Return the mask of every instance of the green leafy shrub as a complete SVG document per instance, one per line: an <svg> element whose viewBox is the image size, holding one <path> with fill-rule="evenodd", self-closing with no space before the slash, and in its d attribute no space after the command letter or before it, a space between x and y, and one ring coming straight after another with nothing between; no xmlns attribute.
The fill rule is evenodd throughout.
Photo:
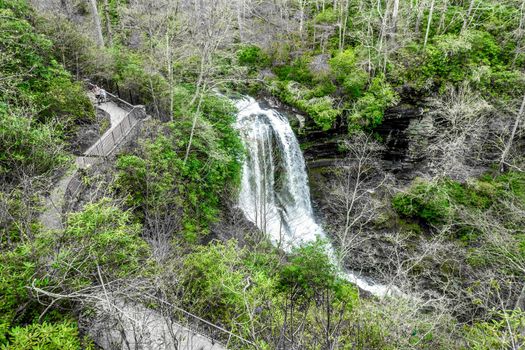
<svg viewBox="0 0 525 350"><path fill-rule="evenodd" d="M393 197L392 202L393 207L401 216L419 219L431 224L442 224L453 221L458 210L463 209L471 211L482 212L500 205L499 201L506 200L514 201L518 205L525 205L525 176L518 172L509 172L494 177L488 174L483 176L476 180L464 184L448 179L429 182L419 179L414 182L407 192L399 193ZM469 227L461 226L457 228L459 236L463 236L462 232L469 232Z"/></svg>
<svg viewBox="0 0 525 350"><path fill-rule="evenodd" d="M349 116L349 130L361 127L371 129L381 124L383 119L384 113L387 108L396 104L399 100L399 96L385 79L384 75L380 75L373 78L366 93L361 97L357 101L354 105L352 113Z"/></svg>
<svg viewBox="0 0 525 350"><path fill-rule="evenodd" d="M262 68L267 67L272 63L269 57L262 49L257 46L253 45L243 47L237 51L237 57L240 64L245 66L249 66L255 68Z"/></svg>
<svg viewBox="0 0 525 350"><path fill-rule="evenodd" d="M7 89L2 89L0 95L0 101L14 106L29 107L34 109L40 121L46 122L58 117L65 136L70 136L73 132L76 125L80 123L94 121L95 117L93 109L80 84L73 82L70 74L54 60L52 53L52 42L45 36L36 32L32 25L25 19L32 14L27 7L17 8L18 16L12 10L13 2L0 2L0 13L3 19L0 23L0 51L13 53L3 59L0 66L1 75L7 77L6 81Z"/></svg>
<svg viewBox="0 0 525 350"><path fill-rule="evenodd" d="M430 224L440 224L445 223L448 218L452 215L453 211L449 194L446 187L439 183L428 182L420 180L413 184L407 193L400 193L395 196L392 201L393 208L400 214L405 217L418 218Z"/></svg>
<svg viewBox="0 0 525 350"><path fill-rule="evenodd" d="M240 180L240 166L243 155L243 147L237 132L233 127L235 119L235 109L229 101L215 96L205 96L201 103L201 114L197 115L196 128L186 163L184 162L193 120L183 113L188 112L184 105L191 97L190 91L180 86L176 91L178 97L174 112L182 114L174 122L155 126L150 134L141 144L136 154L121 156L117 163L119 174L117 180L117 188L129 194L128 204L135 207L139 218L143 218L146 210L182 210L184 234L190 240L194 240L200 236L207 234L209 224L217 220L219 211L221 194L234 189Z"/></svg>
<svg viewBox="0 0 525 350"><path fill-rule="evenodd" d="M49 172L65 162L67 159L63 150L63 143L60 138L61 133L57 130L56 126L42 124L34 120L29 116L18 110L9 110L4 106L0 105L0 179L7 183L14 181L19 178L24 174L40 175Z"/></svg>
<svg viewBox="0 0 525 350"><path fill-rule="evenodd" d="M271 88L273 93L277 95L283 101L303 111L309 115L318 127L324 130L330 129L337 117L341 114L341 110L333 108L333 100L330 96L314 97L312 91L303 87L298 83L290 81L292 82L275 82Z"/></svg>
<svg viewBox="0 0 525 350"><path fill-rule="evenodd" d="M329 7L322 11L318 13L317 13L314 19L315 24L316 23L335 23L338 19L338 15L334 9L330 7Z"/></svg>
<svg viewBox="0 0 525 350"><path fill-rule="evenodd" d="M293 81L298 82L304 84L308 86L312 84L315 78L308 67L309 61L306 57L301 57L303 58L297 59L290 64L277 66L272 69L281 81Z"/></svg>
<svg viewBox="0 0 525 350"><path fill-rule="evenodd" d="M145 270L149 248L147 243L139 237L141 226L131 222L131 214L120 209L113 204L106 198L96 203L87 205L82 212L70 214L67 221L67 226L62 236L58 237L56 254L51 265L61 273L64 281L74 288L95 282L99 280L99 271L109 278L121 278Z"/></svg>
<svg viewBox="0 0 525 350"><path fill-rule="evenodd" d="M184 271L183 278L181 282L184 287L183 303L199 314L214 322L228 325L228 329L235 331L248 338L251 331L250 325L252 321L256 327L268 326L275 327L267 323L282 311L275 309L269 309L264 305L280 305L282 301L276 292L277 286L277 279L268 272L267 268L261 268L261 264L252 264L252 253L238 247L236 242L232 240L225 243L213 242L205 246L198 246L195 251L185 257L183 267ZM259 309L258 313L253 311Z"/></svg>
<svg viewBox="0 0 525 350"><path fill-rule="evenodd" d="M35 272L35 266L30 256L30 246L22 245L11 251L3 252L0 256L0 344L5 343L8 330L10 326L20 320L26 321L32 317L30 309L22 306L29 305L29 297L27 287L31 278Z"/></svg>
<svg viewBox="0 0 525 350"><path fill-rule="evenodd" d="M517 344L521 344L525 343L525 337L522 331L525 320L525 313L519 309L503 311L497 313L495 318L490 321L476 323L471 326L466 327L466 338L469 349L480 350L502 349L512 348Z"/></svg>
<svg viewBox="0 0 525 350"><path fill-rule="evenodd" d="M36 349L57 350L76 350L82 348L77 325L70 321L66 321L59 323L35 323L22 327L21 326L10 329L9 334L9 341L7 345L3 345L1 349L22 350L32 350Z"/></svg>

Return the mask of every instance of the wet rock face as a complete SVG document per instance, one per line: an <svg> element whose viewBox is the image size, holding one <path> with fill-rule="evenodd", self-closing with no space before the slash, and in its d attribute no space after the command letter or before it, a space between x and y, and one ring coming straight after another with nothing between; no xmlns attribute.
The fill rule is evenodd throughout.
<svg viewBox="0 0 525 350"><path fill-rule="evenodd" d="M411 104L405 103L389 109L385 114L383 122L375 131L376 135L381 139L385 147L381 157L384 170L393 174L401 180L409 180L415 176L416 172L426 163L425 150L432 137L433 129L433 118L423 113L423 107ZM344 153L339 147L341 140L345 138L347 134L346 126L324 132L320 131L310 131L299 135L299 140L304 153L305 160L309 169L336 165L339 160L344 157Z"/></svg>
<svg viewBox="0 0 525 350"><path fill-rule="evenodd" d="M433 132L433 122L431 117L423 113L423 108L421 107L409 104L401 104L388 110L385 114L383 122L375 131L383 141L385 147L382 157L382 161L384 170L392 173L398 178L402 180L409 180L414 177L414 173L426 162L426 149Z"/></svg>

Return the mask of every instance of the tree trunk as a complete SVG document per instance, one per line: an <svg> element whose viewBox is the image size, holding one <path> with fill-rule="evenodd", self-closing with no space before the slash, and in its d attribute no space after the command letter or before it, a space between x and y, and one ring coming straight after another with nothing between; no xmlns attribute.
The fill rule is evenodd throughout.
<svg viewBox="0 0 525 350"><path fill-rule="evenodd" d="M242 43L246 40L244 40L243 23L244 1L245 0L239 0L237 4L237 19L238 25L239 37L240 43Z"/></svg>
<svg viewBox="0 0 525 350"><path fill-rule="evenodd" d="M110 16L109 9L109 5L108 0L104 0L104 10L105 20L106 32L109 46L110 45L111 47L112 43L112 32Z"/></svg>
<svg viewBox="0 0 525 350"><path fill-rule="evenodd" d="M95 30L96 40L98 47L104 47L104 42L101 25L101 22L98 11L97 6L96 0L89 0L89 4L91 9Z"/></svg>
<svg viewBox="0 0 525 350"><path fill-rule="evenodd" d="M466 15L464 19L463 25L461 31L463 31L467 29L468 23L469 20L472 12L475 1L476 0L471 0Z"/></svg>
<svg viewBox="0 0 525 350"><path fill-rule="evenodd" d="M174 95L174 89L173 72L172 57L170 43L170 36L169 29L166 34L166 55L167 69L168 79L170 98L169 113L170 121L173 121Z"/></svg>
<svg viewBox="0 0 525 350"><path fill-rule="evenodd" d="M397 31L397 22L399 7L399 0L394 0L394 2L392 14L392 33L394 37Z"/></svg>
<svg viewBox="0 0 525 350"><path fill-rule="evenodd" d="M433 13L435 0L432 0L431 3L429 15L427 25L424 42L424 48L426 47L428 39L430 27L431 25Z"/></svg>
<svg viewBox="0 0 525 350"><path fill-rule="evenodd" d="M520 109L516 117L511 134L507 143L502 153L500 161L500 171L503 172L506 168L506 159L510 150L518 128L520 122L524 114L525 108L525 95L524 95Z"/></svg>

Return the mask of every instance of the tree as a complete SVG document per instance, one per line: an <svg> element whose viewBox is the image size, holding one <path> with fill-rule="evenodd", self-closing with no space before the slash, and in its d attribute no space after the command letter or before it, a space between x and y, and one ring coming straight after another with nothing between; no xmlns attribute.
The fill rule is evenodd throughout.
<svg viewBox="0 0 525 350"><path fill-rule="evenodd" d="M372 140L372 135L358 134L343 143L342 147L348 152L344 160L340 162L336 171L334 180L329 183L328 188L330 195L326 205L333 224L333 233L336 239L339 259L343 262L352 256L353 251L368 239L367 232L370 228L370 223L376 218L382 206L380 190L389 182L388 177L381 169L376 160L382 147Z"/></svg>
<svg viewBox="0 0 525 350"><path fill-rule="evenodd" d="M104 38L103 38L101 22L97 7L97 1L95 0L88 0L91 11L95 33L96 42L99 47L104 47Z"/></svg>
<svg viewBox="0 0 525 350"><path fill-rule="evenodd" d="M511 132L503 150L501 155L500 162L500 171L503 172L508 165L506 161L517 133L520 124L525 115L525 95L524 95L520 108L518 112L515 117Z"/></svg>

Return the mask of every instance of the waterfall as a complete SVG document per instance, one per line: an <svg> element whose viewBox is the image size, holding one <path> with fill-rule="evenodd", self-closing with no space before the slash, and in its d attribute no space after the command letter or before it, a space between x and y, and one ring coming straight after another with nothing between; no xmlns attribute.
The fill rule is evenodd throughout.
<svg viewBox="0 0 525 350"><path fill-rule="evenodd" d="M325 238L324 230L315 221L311 205L307 174L302 151L286 117L272 109L263 109L251 96L235 101L238 112L236 125L247 153L242 170L242 177L239 198L239 206L248 220L252 222L276 244L288 251L294 246L320 238ZM361 288L377 296L395 295L403 294L396 287L375 284L352 272L340 270L340 276L355 284ZM341 266L333 250L330 246L328 253L336 266Z"/></svg>
<svg viewBox="0 0 525 350"><path fill-rule="evenodd" d="M246 98L237 102L238 114L236 127L239 131L247 153L242 170L242 180L239 198L239 205L247 218L254 223L276 243L280 243L286 250L301 243L315 240L316 236L324 236L322 229L315 221L311 205L308 183L304 159L297 140L286 118L275 110L269 109L262 109L253 98Z"/></svg>

